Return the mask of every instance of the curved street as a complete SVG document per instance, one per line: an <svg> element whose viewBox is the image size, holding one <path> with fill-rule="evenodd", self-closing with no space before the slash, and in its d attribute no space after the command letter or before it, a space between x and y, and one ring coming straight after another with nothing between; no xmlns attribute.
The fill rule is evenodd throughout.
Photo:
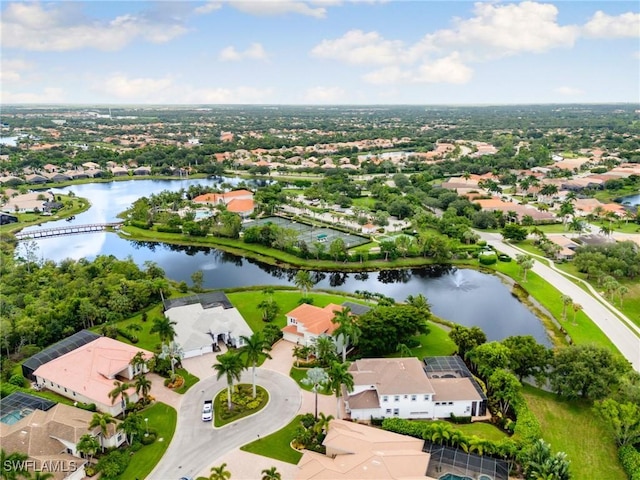
<svg viewBox="0 0 640 480"><path fill-rule="evenodd" d="M213 422L201 422L202 401L215 397L218 392L226 388L226 380L213 377L205 378L189 389L180 402L176 430L171 443L161 460L148 478L159 480L177 480L181 477L194 477L209 466L213 460L245 444L278 430L290 422L298 412L302 404L302 398L299 387L291 378L273 370L258 368L256 372L256 383L265 388L269 392L270 400L266 407L258 413L220 428L213 428ZM251 384L251 370L243 374L241 382Z"/></svg>
<svg viewBox="0 0 640 480"><path fill-rule="evenodd" d="M640 337L628 326L616 316L614 312L587 292L557 271L542 263L534 258L534 264L533 271L564 294L568 295L583 307L583 311L603 332L616 346L623 356L630 361L636 371L640 371ZM477 231L481 238L497 250L515 258L517 254L526 253L503 242L501 234Z"/></svg>

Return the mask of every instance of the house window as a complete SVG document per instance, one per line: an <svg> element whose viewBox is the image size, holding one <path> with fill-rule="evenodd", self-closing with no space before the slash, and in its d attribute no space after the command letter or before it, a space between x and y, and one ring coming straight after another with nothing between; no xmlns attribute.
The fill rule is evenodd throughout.
<svg viewBox="0 0 640 480"><path fill-rule="evenodd" d="M411 395L411 401L416 401L417 399L417 395Z"/></svg>
<svg viewBox="0 0 640 480"><path fill-rule="evenodd" d="M67 388L64 388L64 392L67 393Z"/></svg>
<svg viewBox="0 0 640 480"><path fill-rule="evenodd" d="M435 402L435 405L438 406L440 405L440 402Z"/></svg>
<svg viewBox="0 0 640 480"><path fill-rule="evenodd" d="M74 397L75 395L76 397L76 392L72 392Z"/></svg>
<svg viewBox="0 0 640 480"><path fill-rule="evenodd" d="M394 401L397 402L398 402L400 398L399 395L395 395L394 397Z"/></svg>
<svg viewBox="0 0 640 480"><path fill-rule="evenodd" d="M122 441L122 434L118 434L117 437L117 441L120 442Z"/></svg>
<svg viewBox="0 0 640 480"><path fill-rule="evenodd" d="M407 399L408 397L408 395L404 395L404 399Z"/></svg>
<svg viewBox="0 0 640 480"><path fill-rule="evenodd" d="M389 414L390 414L392 410L390 409L386 409L386 413Z"/></svg>
<svg viewBox="0 0 640 480"><path fill-rule="evenodd" d="M448 405L453 405L453 402L448 402Z"/></svg>
<svg viewBox="0 0 640 480"><path fill-rule="evenodd" d="M383 402L388 402L388 396L383 396Z"/></svg>
<svg viewBox="0 0 640 480"><path fill-rule="evenodd" d="M399 415L399 410L400 409L396 408L393 410L393 414L395 415Z"/></svg>
<svg viewBox="0 0 640 480"><path fill-rule="evenodd" d="M427 401L429 400L429 395L424 395L424 400Z"/></svg>

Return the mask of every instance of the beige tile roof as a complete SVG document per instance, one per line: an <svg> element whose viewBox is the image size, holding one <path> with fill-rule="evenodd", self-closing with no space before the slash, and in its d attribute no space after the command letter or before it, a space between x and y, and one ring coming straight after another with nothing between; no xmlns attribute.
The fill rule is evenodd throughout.
<svg viewBox="0 0 640 480"><path fill-rule="evenodd" d="M353 376L355 385L375 385L379 395L436 393L423 368L422 362L413 356L408 358L370 359L360 359L352 363L349 369Z"/></svg>
<svg viewBox="0 0 640 480"><path fill-rule="evenodd" d="M440 401L444 400L448 401L471 400L483 401L482 398L475 388L470 378L441 378L439 379L431 378L431 383L435 391L434 401Z"/></svg>
<svg viewBox="0 0 640 480"><path fill-rule="evenodd" d="M340 480L344 479L399 480L426 480L425 476L430 456L422 451L423 441L418 439L354 423L334 419L330 424L328 433L323 443L328 451L326 455L306 451L298 464L298 470L295 477L298 480Z"/></svg>

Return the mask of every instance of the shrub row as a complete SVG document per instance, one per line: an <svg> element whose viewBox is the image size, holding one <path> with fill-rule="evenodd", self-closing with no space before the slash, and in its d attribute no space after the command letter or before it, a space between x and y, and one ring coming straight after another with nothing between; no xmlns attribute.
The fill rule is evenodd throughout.
<svg viewBox="0 0 640 480"><path fill-rule="evenodd" d="M139 340L137 336L124 329L117 329L117 334L134 344L138 343Z"/></svg>
<svg viewBox="0 0 640 480"><path fill-rule="evenodd" d="M457 416L453 413L451 413L450 416L450 420L452 423L459 424L469 424L473 421L471 416Z"/></svg>
<svg viewBox="0 0 640 480"><path fill-rule="evenodd" d="M163 233L182 233L182 229L179 227L172 227L164 225L158 225L156 228L157 231Z"/></svg>
<svg viewBox="0 0 640 480"><path fill-rule="evenodd" d="M633 445L623 445L618 450L618 456L622 466L627 474L629 480L640 480L640 453Z"/></svg>
<svg viewBox="0 0 640 480"><path fill-rule="evenodd" d="M526 402L517 402L514 408L517 420L514 430L515 435L525 443L534 443L537 439L542 438L542 431L541 426L537 418L530 410Z"/></svg>

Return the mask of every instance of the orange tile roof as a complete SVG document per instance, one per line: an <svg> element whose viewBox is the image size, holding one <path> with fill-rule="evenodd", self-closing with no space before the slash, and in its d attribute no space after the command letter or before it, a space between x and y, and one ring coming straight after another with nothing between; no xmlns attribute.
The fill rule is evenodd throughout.
<svg viewBox="0 0 640 480"><path fill-rule="evenodd" d="M206 193L208 194L204 194L194 197L193 201L197 203L208 203L206 202L216 203L221 196L220 194L214 193Z"/></svg>
<svg viewBox="0 0 640 480"><path fill-rule="evenodd" d="M107 337L101 337L45 364L35 370L34 375L40 377L81 394L97 402L109 405L112 404L108 394L113 390L114 375L125 369L133 357L137 352L142 351L147 359L153 358L153 354L138 347L132 346ZM132 389L128 392L131 394L136 390Z"/></svg>
<svg viewBox="0 0 640 480"><path fill-rule="evenodd" d="M233 198L241 196L251 195L252 197L253 193L252 192L244 189L240 190L237 190L228 192L222 195L226 199L228 199Z"/></svg>
<svg viewBox="0 0 640 480"><path fill-rule="evenodd" d="M307 304L302 304L286 314L286 316L294 318L299 324L303 324L308 333L319 334L323 333L330 334L339 326L332 322L336 311L341 311L344 307L334 304L330 304L322 308Z"/></svg>
<svg viewBox="0 0 640 480"><path fill-rule="evenodd" d="M232 199L227 205L227 210L231 212L238 213L252 212L254 208L254 201L251 199Z"/></svg>

